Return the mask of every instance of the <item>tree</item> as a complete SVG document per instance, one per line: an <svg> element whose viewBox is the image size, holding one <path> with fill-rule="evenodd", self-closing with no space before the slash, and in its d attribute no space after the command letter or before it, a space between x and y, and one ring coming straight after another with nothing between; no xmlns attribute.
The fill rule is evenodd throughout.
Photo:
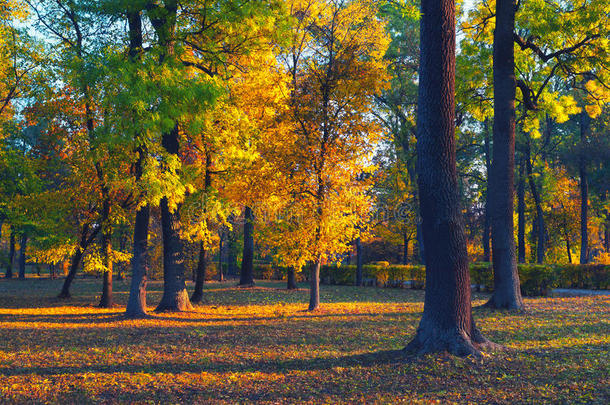
<svg viewBox="0 0 610 405"><path fill-rule="evenodd" d="M376 4L364 1L320 1L291 1L289 10L296 20L292 33L291 45L280 51L280 58L290 76L292 88L287 116L293 126L277 152L276 168L281 173L290 197L283 205L291 210L277 225L283 234L268 241L275 246L284 265L301 269L306 262L311 262L309 311L319 308L319 271L322 263L349 249L370 203L366 192L368 184L357 179L363 173L369 173L372 167L367 163L380 131L377 122L371 116L372 107L371 98L383 88L386 77L386 63L382 58L388 43L383 24L377 17Z"/></svg>
<svg viewBox="0 0 610 405"><path fill-rule="evenodd" d="M419 86L417 125L418 181L424 242L426 247L426 289L423 314L415 336L405 349L410 352L423 353L445 351L462 356L478 353L479 349L492 346L478 331L472 316L469 273L465 237L459 204L455 155L455 107L454 100L455 70L455 3L450 0L423 1L421 5Z"/></svg>

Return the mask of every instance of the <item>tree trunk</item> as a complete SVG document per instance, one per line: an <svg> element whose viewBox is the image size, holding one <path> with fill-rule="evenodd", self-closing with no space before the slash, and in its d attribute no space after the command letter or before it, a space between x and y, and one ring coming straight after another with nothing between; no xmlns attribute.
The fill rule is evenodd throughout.
<svg viewBox="0 0 610 405"><path fill-rule="evenodd" d="M129 297L126 309L126 316L130 318L135 318L147 316L146 307L146 292L148 264L148 231L150 219L150 208L147 204L142 206L136 211L136 215L134 227L132 265L132 274ZM139 169L136 168L136 174Z"/></svg>
<svg viewBox="0 0 610 405"><path fill-rule="evenodd" d="M49 276L52 280L56 278L56 266L54 263L50 263L49 266Z"/></svg>
<svg viewBox="0 0 610 405"><path fill-rule="evenodd" d="M581 198L580 227L581 241L580 264L587 264L589 261L588 226L588 187L587 164L587 160L585 156L585 149L587 142L588 135L590 131L590 118L587 112L582 111L580 117L581 143L581 147L579 161L580 190Z"/></svg>
<svg viewBox="0 0 610 405"><path fill-rule="evenodd" d="M19 279L25 279L26 256L27 239L27 234L23 233L21 237L20 243L19 262Z"/></svg>
<svg viewBox="0 0 610 405"><path fill-rule="evenodd" d="M485 191L485 206L483 230L482 240L483 246L483 262L490 262L491 258L491 248L490 244L491 232L491 224L489 210L489 194L488 190L489 186L489 174L491 170L491 164L489 126L488 119L485 119L484 124L484 141L485 161L487 177L487 187Z"/></svg>
<svg viewBox="0 0 610 405"><path fill-rule="evenodd" d="M203 296L203 287L206 281L207 266L206 257L206 250L203 241L199 241L199 254L198 263L196 271L195 289L191 298L191 303L198 303L202 302Z"/></svg>
<svg viewBox="0 0 610 405"><path fill-rule="evenodd" d="M224 281L223 268L223 249L224 233L220 231L219 240L219 247L218 268L218 281L220 282Z"/></svg>
<svg viewBox="0 0 610 405"><path fill-rule="evenodd" d="M525 189L524 168L523 157L521 156L519 163L519 174L517 192L518 201L517 205L518 213L518 263L525 263L526 254L525 241Z"/></svg>
<svg viewBox="0 0 610 405"><path fill-rule="evenodd" d="M233 229L228 231L227 236L227 254L228 268L227 272L228 276L232 278L237 276L238 272L237 257L237 236L236 231Z"/></svg>
<svg viewBox="0 0 610 405"><path fill-rule="evenodd" d="M516 90L513 34L515 23L515 13L516 5L514 0L496 0L496 26L494 32L493 59L494 105L493 144L492 159L488 191L491 226L492 250L492 259L494 274L494 292L487 304L488 307L503 309L523 309L515 250L513 214L514 206L514 165L515 143L515 104Z"/></svg>
<svg viewBox="0 0 610 405"><path fill-rule="evenodd" d="M425 353L446 351L458 355L478 354L478 349L488 342L478 331L472 318L470 284L466 243L459 201L455 155L455 105L454 100L455 78L455 5L453 0L431 0L421 2L420 39L420 61L417 124L418 141L417 146L418 183L423 236L425 245L426 285L424 311L414 339L404 349L409 352Z"/></svg>
<svg viewBox="0 0 610 405"><path fill-rule="evenodd" d="M566 239L566 247L568 259L568 263L572 264L571 248L570 239L568 234L565 235Z"/></svg>
<svg viewBox="0 0 610 405"><path fill-rule="evenodd" d="M409 261L409 244L411 239L409 235L405 232L403 232L403 248L402 263L403 265L407 265Z"/></svg>
<svg viewBox="0 0 610 405"><path fill-rule="evenodd" d="M13 277L13 265L15 253L15 235L12 225L11 228L9 240L9 254L7 268L6 272L5 277L9 279Z"/></svg>
<svg viewBox="0 0 610 405"><path fill-rule="evenodd" d="M356 240L356 286L362 286L363 284L363 256L361 240L359 237Z"/></svg>
<svg viewBox="0 0 610 405"><path fill-rule="evenodd" d="M253 269L254 242L253 235L254 219L252 209L246 205L244 215L244 243L239 286L254 286Z"/></svg>
<svg viewBox="0 0 610 405"><path fill-rule="evenodd" d="M529 138L528 139L528 143L526 149L526 162L528 181L535 204L536 210L537 245L536 260L538 264L543 264L545 258L546 228L542 206L542 201L533 177L533 172L531 160Z"/></svg>
<svg viewBox="0 0 610 405"><path fill-rule="evenodd" d="M293 290L298 288L296 281L296 274L294 268L289 268L287 272L287 289L289 290Z"/></svg>
<svg viewBox="0 0 610 405"><path fill-rule="evenodd" d="M103 262L105 268L103 274L103 286L102 293L99 305L100 308L110 308L114 305L113 300L113 283L112 275L113 271L112 250L112 227L109 220L110 216L110 202L108 198L106 198L103 203L103 208L102 223L103 229L101 239L101 250ZM105 193L107 195L107 189Z"/></svg>
<svg viewBox="0 0 610 405"><path fill-rule="evenodd" d="M321 256L318 256L316 261L310 270L310 298L308 310L313 311L319 309L320 303L320 293L319 295L320 278Z"/></svg>
<svg viewBox="0 0 610 405"><path fill-rule="evenodd" d="M147 203L137 208L133 235L132 276L130 286L130 291L125 314L127 318L137 318L147 316L146 301L147 265L148 231L150 219L150 208ZM142 50L142 25L140 11L128 11L127 16L129 31L129 57L131 61L136 61ZM143 167L146 151L144 147L141 145L135 149L138 156L135 165L135 177L136 183L139 183L143 174Z"/></svg>
<svg viewBox="0 0 610 405"><path fill-rule="evenodd" d="M70 289L71 284L75 277L78 269L78 267L82 258L83 252L79 246L75 252L72 258L69 271L63 284L62 289L58 297L60 299L67 299L71 298Z"/></svg>
<svg viewBox="0 0 610 405"><path fill-rule="evenodd" d="M183 243L180 237L180 225L179 206L173 213L169 207L169 202L166 196L160 202L163 243L164 288L162 299L155 311L182 311L191 310L192 306L186 290L185 270L183 254Z"/></svg>

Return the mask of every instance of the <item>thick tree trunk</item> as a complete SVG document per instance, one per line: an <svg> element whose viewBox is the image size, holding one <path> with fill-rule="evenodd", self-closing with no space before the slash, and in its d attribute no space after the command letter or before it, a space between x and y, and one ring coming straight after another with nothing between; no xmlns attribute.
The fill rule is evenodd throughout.
<svg viewBox="0 0 610 405"><path fill-rule="evenodd" d="M363 284L363 256L361 240L362 239L358 238L356 240L356 286L362 286Z"/></svg>
<svg viewBox="0 0 610 405"><path fill-rule="evenodd" d="M519 174L517 190L518 204L517 202L518 218L518 263L525 263L526 254L525 239L525 189L524 168L523 157L521 156L519 163Z"/></svg>
<svg viewBox="0 0 610 405"><path fill-rule="evenodd" d="M164 285L162 298L155 311L184 311L192 309L186 288L183 242L180 237L180 204L177 205L174 210L170 209L168 197L163 197L160 203L163 250ZM177 155L179 151L179 137L177 124L173 130L162 135L162 144L165 150L170 154Z"/></svg>
<svg viewBox="0 0 610 405"><path fill-rule="evenodd" d="M478 354L478 349L489 342L478 332L472 317L470 285L466 243L459 201L455 155L455 105L454 101L455 77L455 5L453 0L430 0L421 2L419 88L417 122L418 182L423 235L425 245L426 285L424 311L414 339L406 347L405 351L420 353L447 351L457 355Z"/></svg>
<svg viewBox="0 0 610 405"><path fill-rule="evenodd" d="M200 303L203 298L203 287L206 281L207 266L206 257L206 251L203 240L199 244L199 250L198 265L197 263L195 286L193 294L191 298L191 303Z"/></svg>
<svg viewBox="0 0 610 405"><path fill-rule="evenodd" d="M126 309L126 317L133 318L143 317L147 315L146 303L146 292L148 264L148 231L150 219L150 209L149 205L144 205L137 209L134 227L132 266L132 274L129 297Z"/></svg>
<svg viewBox="0 0 610 405"><path fill-rule="evenodd" d="M490 244L491 236L491 224L489 210L489 194L488 190L489 186L489 174L491 170L491 156L489 127L488 118L484 122L484 141L485 161L487 177L487 186L485 192L484 220L482 240L483 248L483 262L490 262L491 258L491 248Z"/></svg>
<svg viewBox="0 0 610 405"><path fill-rule="evenodd" d="M192 306L186 290L185 270L183 254L183 243L180 237L180 223L179 208L172 212L169 207L168 197L164 197L160 202L163 243L164 288L162 298L155 311L182 311L191 310Z"/></svg>
<svg viewBox="0 0 610 405"><path fill-rule="evenodd" d="M320 303L320 294L319 290L320 284L320 274L321 260L321 256L318 256L318 258L311 268L310 271L310 297L308 310L313 311L319 309Z"/></svg>
<svg viewBox="0 0 610 405"><path fill-rule="evenodd" d="M581 147L579 162L580 190L581 198L580 227L581 241L580 264L587 264L589 261L588 226L588 187L587 164L587 160L584 154L587 142L588 135L590 131L590 118L587 112L582 111L580 115Z"/></svg>
<svg viewBox="0 0 610 405"><path fill-rule="evenodd" d="M5 277L9 279L13 277L13 267L15 252L15 235L12 225L11 228L9 240L9 251L8 262Z"/></svg>
<svg viewBox="0 0 610 405"><path fill-rule="evenodd" d="M294 268L289 268L287 272L287 289L289 290L293 290L298 288L296 281L296 274Z"/></svg>
<svg viewBox="0 0 610 405"><path fill-rule="evenodd" d="M21 237L20 243L19 260L19 279L25 279L26 256L27 241L28 239L27 234L23 233Z"/></svg>
<svg viewBox="0 0 610 405"><path fill-rule="evenodd" d="M487 304L488 307L503 309L519 309L523 308L516 258L513 221L515 132L515 105L516 89L513 35L516 4L514 0L496 0L496 26L494 32L493 59L494 101L493 146L488 192L491 226L492 248L492 259L494 274L494 292Z"/></svg>
<svg viewBox="0 0 610 405"><path fill-rule="evenodd" d="M254 285L253 270L254 242L253 235L254 219L252 209L246 205L244 215L244 243L239 286L250 286Z"/></svg>
<svg viewBox="0 0 610 405"><path fill-rule="evenodd" d="M146 300L147 266L148 231L150 219L150 208L148 203L139 207L136 212L133 237L132 274L129 296L125 314L129 318L136 318L147 316ZM127 17L129 29L129 60L136 61L141 52L142 48L142 27L141 16L139 10L127 12ZM137 184L140 181L143 174L143 168L146 152L144 146L140 146L135 149L138 156L135 166L135 178Z"/></svg>

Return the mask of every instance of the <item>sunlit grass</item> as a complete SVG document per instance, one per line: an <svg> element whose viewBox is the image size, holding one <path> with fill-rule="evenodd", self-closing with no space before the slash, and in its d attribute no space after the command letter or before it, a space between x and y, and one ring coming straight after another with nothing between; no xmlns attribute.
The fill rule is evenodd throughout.
<svg viewBox="0 0 610 405"><path fill-rule="evenodd" d="M526 314L498 313L480 309L474 311L479 326L487 336L509 349L505 352L487 356L482 360L455 358L441 355L409 360L397 353L413 334L422 311L422 291L322 286L322 311L306 313L307 290L287 292L282 283L260 282L255 289L238 289L230 282L209 284L206 288L206 303L190 313L155 314L148 319L134 321L122 318L123 307L102 310L96 307L100 280L76 279L72 302L62 302L55 299L62 281L36 280L0 282L0 402L53 402L57 403L112 402L273 402L409 402L416 401L529 402L607 402L609 393L610 298L602 297L528 299ZM128 282L116 282L116 299L121 306L126 303ZM154 305L160 297L160 282L151 282L149 304ZM483 303L485 295L476 295L475 304Z"/></svg>

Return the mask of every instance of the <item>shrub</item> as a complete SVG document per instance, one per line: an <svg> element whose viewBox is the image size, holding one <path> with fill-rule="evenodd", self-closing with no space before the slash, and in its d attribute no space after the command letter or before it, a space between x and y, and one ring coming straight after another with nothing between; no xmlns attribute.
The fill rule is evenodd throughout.
<svg viewBox="0 0 610 405"><path fill-rule="evenodd" d="M551 288L557 287L557 282L558 278L555 270L552 266L533 264L520 264L518 267L522 294L526 296L546 296Z"/></svg>
<svg viewBox="0 0 610 405"><path fill-rule="evenodd" d="M558 275L559 281L559 285L563 288L605 289L607 289L610 285L610 265L598 264L565 264L554 266Z"/></svg>
<svg viewBox="0 0 610 405"><path fill-rule="evenodd" d="M493 290L493 271L491 263L485 262L480 262L478 263L470 263L470 274L471 282L477 286L477 291L481 291L483 285L487 290Z"/></svg>

